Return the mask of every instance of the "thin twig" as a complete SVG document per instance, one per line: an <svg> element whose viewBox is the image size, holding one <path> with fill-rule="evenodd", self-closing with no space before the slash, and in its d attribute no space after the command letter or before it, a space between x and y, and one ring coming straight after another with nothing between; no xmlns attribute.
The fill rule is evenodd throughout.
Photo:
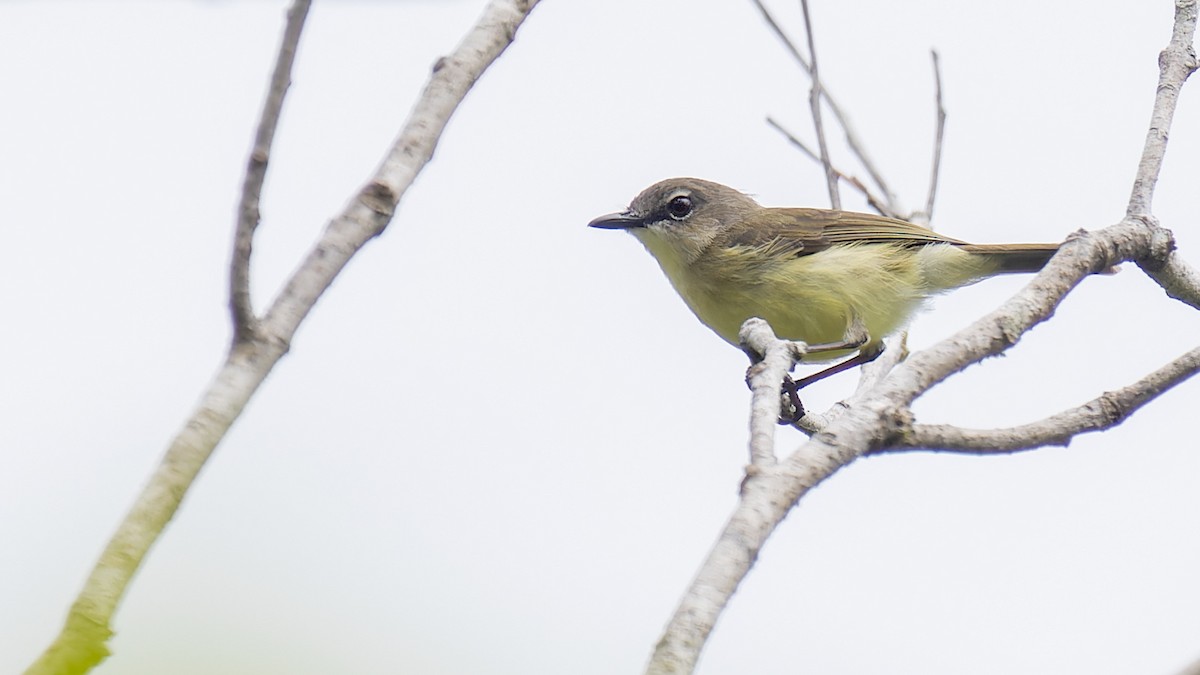
<svg viewBox="0 0 1200 675"><path fill-rule="evenodd" d="M831 206L835 210L841 210L840 193L837 174L831 161L821 113L822 86L819 75L818 62L810 16L808 0L801 0L810 57L810 65L811 85L809 101L817 138L821 164L825 171Z"/></svg>
<svg viewBox="0 0 1200 675"><path fill-rule="evenodd" d="M939 53L935 50L931 50L931 54L935 80L937 114L934 149L930 183L923 218L926 223L931 221L939 181L940 167L942 157L945 123L947 117L943 102L942 80Z"/></svg>
<svg viewBox="0 0 1200 675"><path fill-rule="evenodd" d="M766 120L768 124L785 136L787 140L801 151L802 153L815 162L820 162L820 156L810 148L801 140L789 131L771 116L767 116ZM839 170L835 168L835 170L841 178L849 180L847 176Z"/></svg>
<svg viewBox="0 0 1200 675"><path fill-rule="evenodd" d="M249 340L256 329L256 319L252 304L249 273L254 234L260 222L260 200L274 137L286 93L291 83L291 74L300 37L311 4L310 0L297 0L287 12L287 23L262 111L245 173L234 238L229 281L229 302L233 324L233 340L237 343Z"/></svg>
<svg viewBox="0 0 1200 675"><path fill-rule="evenodd" d="M811 66L809 62L795 44L786 33L770 12L760 0L751 0L760 11L771 29L780 39L788 50L801 66L804 71L811 74Z"/></svg>
<svg viewBox="0 0 1200 675"><path fill-rule="evenodd" d="M892 213L902 213L904 209L899 205L897 198L876 166L845 111L824 86L821 87L821 94L829 110L842 128L848 145L868 173L872 180L884 195L884 200L889 206L888 211ZM760 11L770 27L807 74L812 75L812 68L790 37L785 33L761 0L751 0Z"/></svg>
<svg viewBox="0 0 1200 675"><path fill-rule="evenodd" d="M883 199L872 193L869 188L858 177L847 175L834 165L833 169L838 178L845 181L860 192L865 198L869 206L881 214L890 217L901 218L904 216L892 212L889 205L885 203ZM768 116L766 120L768 124L784 135L786 139L803 153L815 162L820 162L819 156L814 152L801 140L785 128L773 118Z"/></svg>
<svg viewBox="0 0 1200 675"><path fill-rule="evenodd" d="M1060 412L1037 422L1004 429L979 430L947 425L913 425L895 444L879 450L885 453L918 450L971 454L987 454L1010 453L1055 445L1066 446L1079 434L1105 430L1118 425L1144 405L1200 371L1200 346L1128 386L1104 394L1074 408Z"/></svg>

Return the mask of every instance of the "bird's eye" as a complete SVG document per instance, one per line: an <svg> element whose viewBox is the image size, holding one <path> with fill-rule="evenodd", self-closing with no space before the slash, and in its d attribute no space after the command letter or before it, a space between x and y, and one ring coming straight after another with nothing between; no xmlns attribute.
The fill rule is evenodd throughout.
<svg viewBox="0 0 1200 675"><path fill-rule="evenodd" d="M667 205L667 211L671 218L678 220L682 220L688 217L693 212L693 203L690 197L683 195L672 198Z"/></svg>

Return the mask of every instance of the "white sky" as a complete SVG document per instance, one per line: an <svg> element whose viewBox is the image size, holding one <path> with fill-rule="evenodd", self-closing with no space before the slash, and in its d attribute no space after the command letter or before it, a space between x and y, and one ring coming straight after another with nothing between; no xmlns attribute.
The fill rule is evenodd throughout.
<svg viewBox="0 0 1200 675"><path fill-rule="evenodd" d="M633 238L584 227L655 180L681 174L714 179L754 193L767 205L826 205L820 171L763 123L769 113L807 136L806 83L749 2L545 1L465 102L386 235L369 245L325 298L209 465L133 584L115 620L114 654L99 673L581 673L638 673L679 597L732 509L746 459L744 358L695 321ZM223 280L241 173L282 25L283 2L6 2L0 12L0 214L7 256L1 270L0 447L0 672L18 672L49 642L103 545L219 363L229 334ZM1182 385L1110 433L1080 438L1069 447L992 459L918 454L868 459L842 471L805 498L777 533L718 625L700 673L1169 673L1200 654L1196 382ZM822 72L908 205L924 201L933 122L929 47L941 50L949 120L935 228L976 241L1053 240L1120 220L1142 144L1173 5L1167 0L966 3L814 0ZM259 307L384 154L437 57L453 49L483 5L467 2L320 2L309 17L269 176L253 264ZM986 427L1031 421L1130 382L1196 344L1200 319L1131 268L1114 277L1090 279L1008 356L972 369L918 402L919 420ZM1155 208L1190 260L1195 256L1200 135L1194 91L1185 90ZM911 345L927 345L995 306L1024 280L993 280L942 298L913 325ZM805 400L819 410L852 391L853 375L817 386ZM776 2L781 19L800 36L797 3ZM779 447L789 452L803 437L783 429Z"/></svg>

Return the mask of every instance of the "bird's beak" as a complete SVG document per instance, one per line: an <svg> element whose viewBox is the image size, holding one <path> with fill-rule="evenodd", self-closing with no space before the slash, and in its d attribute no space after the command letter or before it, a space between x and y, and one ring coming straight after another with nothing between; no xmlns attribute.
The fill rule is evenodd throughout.
<svg viewBox="0 0 1200 675"><path fill-rule="evenodd" d="M645 226L644 218L629 211L614 213L601 216L591 221L587 226L603 229L627 229L643 227Z"/></svg>

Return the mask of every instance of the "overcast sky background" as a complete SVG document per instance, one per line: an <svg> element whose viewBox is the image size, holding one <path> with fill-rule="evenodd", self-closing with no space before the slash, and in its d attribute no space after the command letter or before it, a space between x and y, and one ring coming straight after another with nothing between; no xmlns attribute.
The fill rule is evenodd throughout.
<svg viewBox="0 0 1200 675"><path fill-rule="evenodd" d="M766 205L828 205L820 171L763 122L769 113L808 139L807 82L749 2L544 1L465 101L386 234L363 250L325 297L206 469L135 580L115 619L114 654L98 673L612 674L638 672L733 506L746 459L745 357L699 325L632 237L584 227L593 216L623 208L646 184L678 174L710 178L753 193ZM96 557L219 364L230 334L224 288L235 202L283 21L284 2L4 2L0 14L0 220L3 224L0 466L0 673L19 672L51 641ZM700 673L1170 673L1200 655L1200 466L1195 417L1200 384L1185 383L1114 430L1058 448L993 459L913 454L861 460L811 492L778 530L718 625L701 662ZM813 0L821 72L908 205L924 202L934 116L929 48L941 51L949 123L934 227L970 241L1053 241L1121 219L1143 141L1173 10L1169 0L970 3ZM308 19L268 178L253 265L253 297L262 308L308 246L380 161L438 57L452 50L484 6L483 2L318 2ZM1030 422L1129 383L1195 345L1200 319L1130 266L1120 275L1089 279L1011 353L960 375L917 402L918 420L984 427ZM1184 92L1154 208L1188 259L1199 262L1200 128L1194 81ZM1027 281L1010 277L942 297L914 322L909 344L922 348L991 309ZM813 387L805 401L819 411L853 391L849 374ZM792 34L803 35L797 3L773 3ZM804 437L783 428L779 450L791 451ZM840 165L862 174L837 147Z"/></svg>

